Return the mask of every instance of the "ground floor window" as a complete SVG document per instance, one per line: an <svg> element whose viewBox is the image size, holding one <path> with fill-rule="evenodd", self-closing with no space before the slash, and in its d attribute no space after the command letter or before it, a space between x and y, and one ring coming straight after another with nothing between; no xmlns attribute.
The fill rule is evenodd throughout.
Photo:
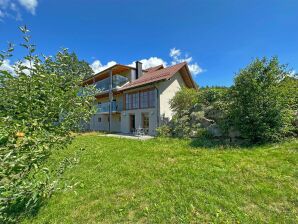
<svg viewBox="0 0 298 224"><path fill-rule="evenodd" d="M149 128L149 117L148 113L144 113L142 114L143 124L143 128L149 129L147 128Z"/></svg>

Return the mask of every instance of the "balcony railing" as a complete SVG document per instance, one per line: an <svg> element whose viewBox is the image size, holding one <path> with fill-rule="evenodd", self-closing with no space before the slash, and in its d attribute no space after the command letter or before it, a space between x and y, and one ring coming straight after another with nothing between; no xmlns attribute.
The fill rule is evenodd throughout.
<svg viewBox="0 0 298 224"><path fill-rule="evenodd" d="M114 88L119 87L123 85L127 82L128 82L128 78L117 74L112 76L112 88ZM109 90L110 80L110 78L106 78L106 79L101 80L95 83L96 89L98 89L100 91L105 91Z"/></svg>
<svg viewBox="0 0 298 224"><path fill-rule="evenodd" d="M101 103L97 105L97 113L107 113L109 112L109 108L110 102L103 102L105 103ZM120 102L112 101L112 112L121 112L123 110L122 103L123 102Z"/></svg>

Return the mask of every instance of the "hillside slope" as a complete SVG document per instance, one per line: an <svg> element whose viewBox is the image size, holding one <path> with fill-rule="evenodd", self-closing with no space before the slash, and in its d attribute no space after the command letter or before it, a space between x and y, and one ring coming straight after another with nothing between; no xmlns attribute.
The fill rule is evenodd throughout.
<svg viewBox="0 0 298 224"><path fill-rule="evenodd" d="M70 154L82 146L86 149L81 156L80 163L66 172L64 176L65 183L78 183L73 189L55 194L39 212L36 217L25 221L25 223L130 223L155 223L226 222L257 223L261 222L280 223L298 223L298 173L297 169L298 159L298 140L285 143L251 148L234 148L212 147L206 148L196 147L196 143L185 140L157 139L142 142L133 140L104 137L95 134L78 136L68 149L56 152L52 158L53 164L65 155Z"/></svg>

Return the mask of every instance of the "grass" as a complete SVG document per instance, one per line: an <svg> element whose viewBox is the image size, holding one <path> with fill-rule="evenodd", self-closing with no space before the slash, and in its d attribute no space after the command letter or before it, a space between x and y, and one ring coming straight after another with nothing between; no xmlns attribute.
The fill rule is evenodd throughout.
<svg viewBox="0 0 298 224"><path fill-rule="evenodd" d="M188 223L205 223L209 222L220 223L298 223L298 140L283 143L249 148L204 147L188 140L166 139L154 139L146 141L140 141L99 136L93 133L92 135L85 134L77 137L73 143L68 149L59 151L52 156L50 163L54 164L66 155L70 155L80 147L84 147L79 164L67 171L64 175L64 180L67 184L69 181L78 182L74 189L57 193L42 207L36 217L25 220L25 223Z"/></svg>

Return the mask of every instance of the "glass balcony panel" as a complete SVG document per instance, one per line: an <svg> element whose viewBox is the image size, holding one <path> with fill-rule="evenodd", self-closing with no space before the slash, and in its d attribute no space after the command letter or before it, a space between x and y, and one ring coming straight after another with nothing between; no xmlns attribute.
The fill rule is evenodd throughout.
<svg viewBox="0 0 298 224"><path fill-rule="evenodd" d="M108 102L103 102L105 103L101 103L97 105L97 113L108 113L109 111L109 107L110 103ZM122 111L123 107L122 106L122 102L118 102L114 101L112 103L112 112L118 112Z"/></svg>
<svg viewBox="0 0 298 224"><path fill-rule="evenodd" d="M112 80L112 88L121 87L123 85L127 82L128 82L128 78L124 76L116 74L117 75L113 75ZM109 90L110 80L110 78L105 78L105 79L98 81L95 84L96 89L100 91L105 91Z"/></svg>
<svg viewBox="0 0 298 224"><path fill-rule="evenodd" d="M114 75L113 78L113 82L112 86L113 88L120 87L126 83L127 81L128 83L128 78L124 76L120 75L116 74L118 75Z"/></svg>
<svg viewBox="0 0 298 224"><path fill-rule="evenodd" d="M101 90L99 91L104 91L109 90L109 78L107 78L96 82L95 85L96 89Z"/></svg>

